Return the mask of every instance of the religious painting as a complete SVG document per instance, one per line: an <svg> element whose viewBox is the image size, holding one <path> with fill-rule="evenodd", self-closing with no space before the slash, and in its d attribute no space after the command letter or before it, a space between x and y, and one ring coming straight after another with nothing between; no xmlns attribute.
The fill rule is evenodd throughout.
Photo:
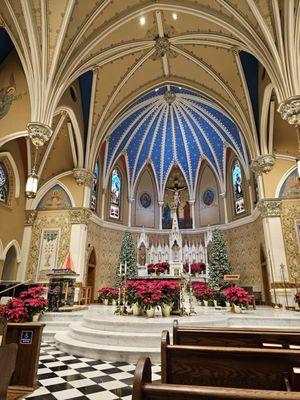
<svg viewBox="0 0 300 400"><path fill-rule="evenodd" d="M151 196L147 193L145 192L141 194L140 198L140 202L143 208L149 208L151 205L152 201Z"/></svg>
<svg viewBox="0 0 300 400"><path fill-rule="evenodd" d="M298 173L296 168L295 170L291 172L287 178L285 180L281 187L279 195L280 198L300 198L300 181L298 177Z"/></svg>
<svg viewBox="0 0 300 400"><path fill-rule="evenodd" d="M9 111L13 101L17 100L23 95L21 94L16 94L16 86L14 76L15 75L11 74L9 82L9 84L1 89L0 90L0 120L6 116Z"/></svg>
<svg viewBox="0 0 300 400"><path fill-rule="evenodd" d="M37 281L47 281L47 274L51 269L58 268L57 264L57 260L59 245L60 229L43 229L41 237L41 244L40 248L39 257L38 272Z"/></svg>
<svg viewBox="0 0 300 400"><path fill-rule="evenodd" d="M110 194L111 198L110 205L110 217L115 219L119 219L120 217L120 213L121 193L121 175L118 169L116 168L115 168L112 173L111 184L111 189Z"/></svg>
<svg viewBox="0 0 300 400"><path fill-rule="evenodd" d="M189 192L183 174L178 166L172 167L172 169L167 182L164 196L164 200L162 216L162 225L163 229L171 229L172 227L173 213L176 212L180 229L192 229L192 224L191 211L189 201Z"/></svg>
<svg viewBox="0 0 300 400"><path fill-rule="evenodd" d="M232 171L231 169L232 180L233 194L234 210L235 214L240 214L244 212L245 210L245 203L243 191L242 174L242 173L239 161L235 159L232 164Z"/></svg>
<svg viewBox="0 0 300 400"><path fill-rule="evenodd" d="M5 166L1 161L0 163L0 202L6 204L7 204L8 200L9 187L9 183L8 174Z"/></svg>
<svg viewBox="0 0 300 400"><path fill-rule="evenodd" d="M95 166L93 183L91 193L91 204L90 206L92 211L96 211L97 205L98 184L99 176L99 162L97 161Z"/></svg>
<svg viewBox="0 0 300 400"><path fill-rule="evenodd" d="M72 204L70 198L65 190L58 184L57 184L51 188L43 197L40 201L37 207L38 212L39 211L43 211L62 210L68 209L72 207Z"/></svg>
<svg viewBox="0 0 300 400"><path fill-rule="evenodd" d="M213 190L209 188L207 188L202 194L202 202L205 206L210 207L214 202L215 198L215 194Z"/></svg>

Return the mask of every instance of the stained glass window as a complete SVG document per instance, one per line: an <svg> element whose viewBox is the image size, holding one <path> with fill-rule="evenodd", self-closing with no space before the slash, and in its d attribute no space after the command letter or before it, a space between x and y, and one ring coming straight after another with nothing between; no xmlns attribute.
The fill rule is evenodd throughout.
<svg viewBox="0 0 300 400"><path fill-rule="evenodd" d="M233 197L234 207L235 214L240 214L244 212L245 210L245 204L243 191L242 174L242 173L239 161L236 159L233 160L231 173L232 175Z"/></svg>
<svg viewBox="0 0 300 400"><path fill-rule="evenodd" d="M9 183L7 171L3 163L0 162L0 202L4 203L6 204L8 199L9 185Z"/></svg>
<svg viewBox="0 0 300 400"><path fill-rule="evenodd" d="M119 219L120 217L120 209L121 189L121 175L118 169L116 168L115 168L112 173L111 184L111 189L110 194L111 198L110 203L110 217L115 219Z"/></svg>
<svg viewBox="0 0 300 400"><path fill-rule="evenodd" d="M91 194L91 210L96 211L97 205L98 184L99 176L99 163L97 160L95 167L94 173L94 177Z"/></svg>

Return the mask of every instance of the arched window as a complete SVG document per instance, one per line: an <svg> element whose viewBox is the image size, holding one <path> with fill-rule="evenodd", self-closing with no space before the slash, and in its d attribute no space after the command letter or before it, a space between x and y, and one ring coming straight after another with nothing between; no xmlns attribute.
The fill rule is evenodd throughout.
<svg viewBox="0 0 300 400"><path fill-rule="evenodd" d="M97 160L95 167L94 174L94 178L92 187L91 198L91 206L90 206L92 211L96 211L97 207L97 199L98 189L99 171L99 163Z"/></svg>
<svg viewBox="0 0 300 400"><path fill-rule="evenodd" d="M0 163L0 202L6 204L8 203L9 186L9 182L8 175L5 165L1 162Z"/></svg>
<svg viewBox="0 0 300 400"><path fill-rule="evenodd" d="M232 163L231 175L232 179L233 195L234 211L236 215L243 213L245 210L245 203L243 190L242 173L239 161L235 158Z"/></svg>
<svg viewBox="0 0 300 400"><path fill-rule="evenodd" d="M121 192L121 175L118 169L116 168L115 168L112 173L111 183L110 198L110 217L115 219L119 219L120 217L120 212Z"/></svg>

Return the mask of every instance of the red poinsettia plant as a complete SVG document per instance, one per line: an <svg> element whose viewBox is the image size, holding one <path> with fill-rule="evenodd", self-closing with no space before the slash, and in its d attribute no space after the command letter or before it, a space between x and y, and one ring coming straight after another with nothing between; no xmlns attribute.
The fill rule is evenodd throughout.
<svg viewBox="0 0 300 400"><path fill-rule="evenodd" d="M208 283L196 282L193 285L193 291L195 296L197 300L201 301L206 300L206 301L211 300L213 299L216 294L216 292L215 291L208 288Z"/></svg>
<svg viewBox="0 0 300 400"><path fill-rule="evenodd" d="M195 262L197 263L192 263L190 266L192 276L193 275L202 273L200 272L205 269L205 264L201 262Z"/></svg>
<svg viewBox="0 0 300 400"><path fill-rule="evenodd" d="M167 273L169 272L170 264L167 262L163 262L154 264L152 263L148 264L147 268L148 274L160 274Z"/></svg>
<svg viewBox="0 0 300 400"><path fill-rule="evenodd" d="M296 293L294 297L295 298L295 302L300 306L300 291Z"/></svg>
<svg viewBox="0 0 300 400"><path fill-rule="evenodd" d="M240 287L229 287L224 290L224 295L225 299L236 305L245 305L251 301L251 297L248 292L244 289Z"/></svg>
<svg viewBox="0 0 300 400"><path fill-rule="evenodd" d="M103 301L105 300L109 300L109 301L113 300L117 300L118 298L118 290L115 289L110 287L105 287L98 290L98 298Z"/></svg>
<svg viewBox="0 0 300 400"><path fill-rule="evenodd" d="M162 296L163 296L162 292L157 286L156 282L151 282L151 281L140 287L140 288L136 293L137 298L140 306L145 309L148 309L152 307L156 307L160 305L161 304Z"/></svg>
<svg viewBox="0 0 300 400"><path fill-rule="evenodd" d="M22 292L18 298L14 298L8 301L9 302L0 308L0 314L3 318L9 322L28 322L32 320L33 315L41 313L45 311L47 305L47 301L44 296L45 294L45 288L38 286L39 287L34 287Z"/></svg>
<svg viewBox="0 0 300 400"><path fill-rule="evenodd" d="M156 273L156 265L152 263L150 264L148 264L147 268L148 274L151 274Z"/></svg>

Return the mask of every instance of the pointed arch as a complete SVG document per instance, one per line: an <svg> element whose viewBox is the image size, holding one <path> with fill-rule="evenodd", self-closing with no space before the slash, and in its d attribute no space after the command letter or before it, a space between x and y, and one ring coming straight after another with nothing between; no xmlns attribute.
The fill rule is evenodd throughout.
<svg viewBox="0 0 300 400"><path fill-rule="evenodd" d="M15 247L14 248L16 252L17 259L17 263L20 263L21 261L21 249L19 244L17 240L13 239L15 240L10 241L6 246L3 252L3 259L5 259L8 252L11 247Z"/></svg>

